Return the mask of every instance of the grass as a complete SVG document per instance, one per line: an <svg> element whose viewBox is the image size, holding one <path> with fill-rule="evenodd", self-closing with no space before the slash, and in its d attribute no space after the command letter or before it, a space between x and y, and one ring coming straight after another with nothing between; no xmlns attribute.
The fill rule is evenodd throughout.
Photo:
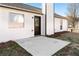
<svg viewBox="0 0 79 59"><path fill-rule="evenodd" d="M62 49L53 55L54 56L79 56L79 33L62 33L62 34L57 36L56 34L56 37L51 35L52 36L48 36L52 38L53 38L53 37L58 39L67 41L71 42L71 44ZM29 53L15 42L13 41L7 41L9 42L1 43L0 44L0 56L33 56Z"/></svg>
<svg viewBox="0 0 79 59"><path fill-rule="evenodd" d="M71 44L62 49L55 54L53 55L56 56L79 56L79 33L64 33L59 36L53 37L61 40L63 40L71 42ZM51 37L52 37L52 36L51 35Z"/></svg>
<svg viewBox="0 0 79 59"><path fill-rule="evenodd" d="M0 56L31 56L31 54L29 53L16 43L17 42L11 41L9 41L5 43L0 43Z"/></svg>
<svg viewBox="0 0 79 59"><path fill-rule="evenodd" d="M71 47L70 45L66 47L59 51L55 54L53 55L56 56L79 56L79 49L78 49L74 47Z"/></svg>

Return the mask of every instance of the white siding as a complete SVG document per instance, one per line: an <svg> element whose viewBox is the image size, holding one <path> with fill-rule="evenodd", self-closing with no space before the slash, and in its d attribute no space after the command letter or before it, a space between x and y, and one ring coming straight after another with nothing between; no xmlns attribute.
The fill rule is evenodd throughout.
<svg viewBox="0 0 79 59"><path fill-rule="evenodd" d="M36 16L40 16L42 15L31 13L25 12L11 9L5 8L0 7L0 42L4 42L9 40L13 40L17 39L26 38L34 36L34 17L32 20L32 16L33 18L36 14ZM13 28L8 28L8 20L10 19L9 12L19 13L24 14L25 21L24 28L19 28L11 29ZM33 30L33 31L32 32L32 30Z"/></svg>
<svg viewBox="0 0 79 59"><path fill-rule="evenodd" d="M47 17L46 21L46 25L47 27L46 28L47 32L46 30L47 35L55 34L54 33L54 25L53 12L53 7L52 9L53 5L52 3L47 3L47 15L46 19Z"/></svg>
<svg viewBox="0 0 79 59"><path fill-rule="evenodd" d="M41 33L45 34L45 30L44 29L47 29L46 30L46 35L49 35L54 34L54 27L53 14L53 8L52 10L53 4L51 3L45 3L43 4L42 5L42 12L44 15L43 16L43 20L44 18L45 20L43 21L43 27L42 25L43 29L44 27L43 32ZM46 24L46 28L45 27L45 21L46 20ZM46 18L47 19L45 19L45 17L45 16L46 14ZM46 11L46 9L47 9L47 10Z"/></svg>
<svg viewBox="0 0 79 59"><path fill-rule="evenodd" d="M41 19L41 35L45 35L45 16L43 15Z"/></svg>
<svg viewBox="0 0 79 59"><path fill-rule="evenodd" d="M77 21L75 27L77 29L79 29L79 21Z"/></svg>
<svg viewBox="0 0 79 59"><path fill-rule="evenodd" d="M54 18L55 20L55 32L58 32L67 31L68 27L68 23L66 19ZM62 30L60 29L61 21L62 19Z"/></svg>
<svg viewBox="0 0 79 59"><path fill-rule="evenodd" d="M77 21L75 25L75 28L73 32L79 33L79 21Z"/></svg>
<svg viewBox="0 0 79 59"><path fill-rule="evenodd" d="M63 27L62 31L67 31L68 29L68 21L65 19L63 19L62 27Z"/></svg>
<svg viewBox="0 0 79 59"><path fill-rule="evenodd" d="M55 32L60 32L60 19L58 18L54 18L55 20Z"/></svg>
<svg viewBox="0 0 79 59"><path fill-rule="evenodd" d="M43 3L42 6L42 12L43 14L41 22L41 35L45 35L45 13L46 15L45 10L46 12L45 7L45 3Z"/></svg>

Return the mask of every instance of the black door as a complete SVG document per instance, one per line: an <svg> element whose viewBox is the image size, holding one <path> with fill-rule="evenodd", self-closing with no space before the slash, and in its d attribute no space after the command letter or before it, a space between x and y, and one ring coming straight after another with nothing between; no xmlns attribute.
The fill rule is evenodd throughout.
<svg viewBox="0 0 79 59"><path fill-rule="evenodd" d="M36 35L40 35L41 33L41 17L37 16L33 17L35 18L34 21L34 34Z"/></svg>

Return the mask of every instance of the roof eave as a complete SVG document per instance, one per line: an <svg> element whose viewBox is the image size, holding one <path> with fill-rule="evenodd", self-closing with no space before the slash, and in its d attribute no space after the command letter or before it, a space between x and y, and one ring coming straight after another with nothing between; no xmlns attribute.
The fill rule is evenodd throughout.
<svg viewBox="0 0 79 59"><path fill-rule="evenodd" d="M41 12L42 13L35 11L30 10L26 9L28 10L20 8L11 6L8 6L0 4L0 7L11 8L9 9L14 9L27 12L34 13L42 15L44 14Z"/></svg>

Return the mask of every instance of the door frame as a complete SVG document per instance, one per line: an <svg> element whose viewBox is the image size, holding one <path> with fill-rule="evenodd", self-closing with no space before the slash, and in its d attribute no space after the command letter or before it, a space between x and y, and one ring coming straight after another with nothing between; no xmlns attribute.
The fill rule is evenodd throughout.
<svg viewBox="0 0 79 59"><path fill-rule="evenodd" d="M35 17L39 17L39 31L40 33L37 35L41 35L41 20L41 16L34 16L34 35L37 36L35 33Z"/></svg>

